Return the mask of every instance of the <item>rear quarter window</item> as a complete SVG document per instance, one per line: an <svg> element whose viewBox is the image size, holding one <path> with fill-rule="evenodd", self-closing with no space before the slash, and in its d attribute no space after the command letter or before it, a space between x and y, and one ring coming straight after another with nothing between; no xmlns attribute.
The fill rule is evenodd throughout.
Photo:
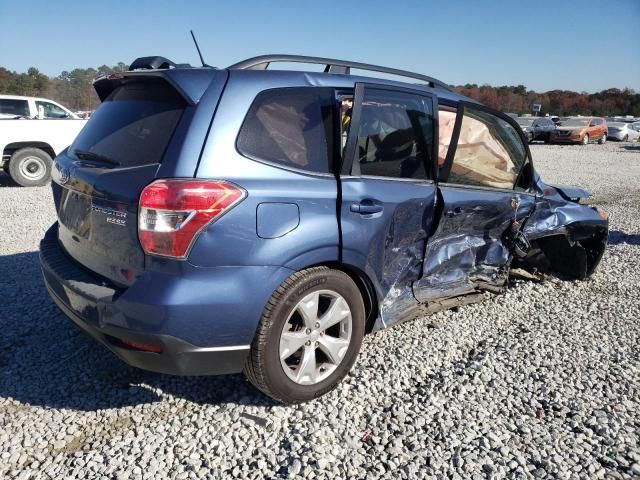
<svg viewBox="0 0 640 480"><path fill-rule="evenodd" d="M272 163L288 168L297 169L318 173L331 173L329 147L332 129L335 95L332 89L307 87L303 88L291 88L273 89L261 92L254 101L247 114L239 133L237 141L237 149L243 155L256 160Z"/></svg>
<svg viewBox="0 0 640 480"><path fill-rule="evenodd" d="M104 157L123 167L160 163L166 149L186 106L186 102L177 91L164 81L157 79L146 79L142 81L132 81L116 88L94 113L71 147L72 152L84 151Z"/></svg>
<svg viewBox="0 0 640 480"><path fill-rule="evenodd" d="M27 100L11 99L0 99L0 114L3 114L19 116L29 116L29 109Z"/></svg>

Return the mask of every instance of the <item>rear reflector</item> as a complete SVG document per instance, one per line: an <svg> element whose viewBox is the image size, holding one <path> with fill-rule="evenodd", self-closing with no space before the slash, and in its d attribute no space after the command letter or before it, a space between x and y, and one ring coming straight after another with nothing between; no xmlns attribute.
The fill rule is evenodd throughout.
<svg viewBox="0 0 640 480"><path fill-rule="evenodd" d="M183 259L187 257L191 247L199 234L208 225L242 200L246 194L244 190L228 182L192 179L162 179L152 183L143 190L140 199L138 226L139 237L143 250L148 254Z"/></svg>
<svg viewBox="0 0 640 480"><path fill-rule="evenodd" d="M118 339L119 342L125 346L137 350L148 352L157 353L161 353L163 350L161 346L157 345L146 344L127 339Z"/></svg>

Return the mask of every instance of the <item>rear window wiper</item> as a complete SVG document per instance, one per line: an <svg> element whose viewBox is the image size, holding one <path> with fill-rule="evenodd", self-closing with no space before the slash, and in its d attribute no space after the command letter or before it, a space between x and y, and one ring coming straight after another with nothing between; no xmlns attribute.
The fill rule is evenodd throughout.
<svg viewBox="0 0 640 480"><path fill-rule="evenodd" d="M110 158L100 154L86 150L79 150L77 149L72 152L79 158L85 160L91 160L106 163L117 166L121 165L120 163Z"/></svg>

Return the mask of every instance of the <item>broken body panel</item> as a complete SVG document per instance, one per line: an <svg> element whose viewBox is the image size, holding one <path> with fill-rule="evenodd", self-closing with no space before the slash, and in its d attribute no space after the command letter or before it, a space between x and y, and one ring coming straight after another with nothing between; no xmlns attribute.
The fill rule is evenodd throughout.
<svg viewBox="0 0 640 480"><path fill-rule="evenodd" d="M518 166L509 161L515 156L496 141L494 128L479 121L487 112L485 108L459 101L455 128L449 132L450 138L440 140L454 145L439 165L440 175L436 172L430 182L420 179L401 182L369 177L359 171L369 160L360 155L358 165L348 171L356 176L343 176L341 180L342 202L341 212L343 262L360 266L373 281L378 298L378 315L372 330L385 328L421 313L428 313L477 301L485 292L500 293L506 289L511 265L533 272L545 272L568 278L585 279L593 272L602 257L607 241L608 221L604 213L579 201L590 194L579 187L546 185L534 171L526 139L520 138L523 158ZM381 206L379 212L360 216L357 227L353 227L349 211L352 205L362 201ZM359 121L358 103L364 100L356 88L354 125ZM355 252L365 249L369 252L365 261L358 260ZM474 183L467 185L456 184L466 173ZM481 112L474 118L465 118L465 108ZM357 134L350 132L349 144L355 149ZM492 112L506 126L513 121ZM355 154L347 144L345 158ZM473 158L482 158L481 165L473 166ZM456 146L462 160L456 164Z"/></svg>

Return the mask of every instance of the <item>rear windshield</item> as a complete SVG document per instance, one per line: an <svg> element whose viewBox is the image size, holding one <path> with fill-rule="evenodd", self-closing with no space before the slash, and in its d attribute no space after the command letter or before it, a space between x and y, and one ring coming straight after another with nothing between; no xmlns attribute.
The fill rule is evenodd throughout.
<svg viewBox="0 0 640 480"><path fill-rule="evenodd" d="M71 153L81 158L100 160L126 167L160 163L168 144L186 106L184 99L172 87L162 80L148 79L144 81L129 82L115 89L96 111L76 139L71 148Z"/></svg>

